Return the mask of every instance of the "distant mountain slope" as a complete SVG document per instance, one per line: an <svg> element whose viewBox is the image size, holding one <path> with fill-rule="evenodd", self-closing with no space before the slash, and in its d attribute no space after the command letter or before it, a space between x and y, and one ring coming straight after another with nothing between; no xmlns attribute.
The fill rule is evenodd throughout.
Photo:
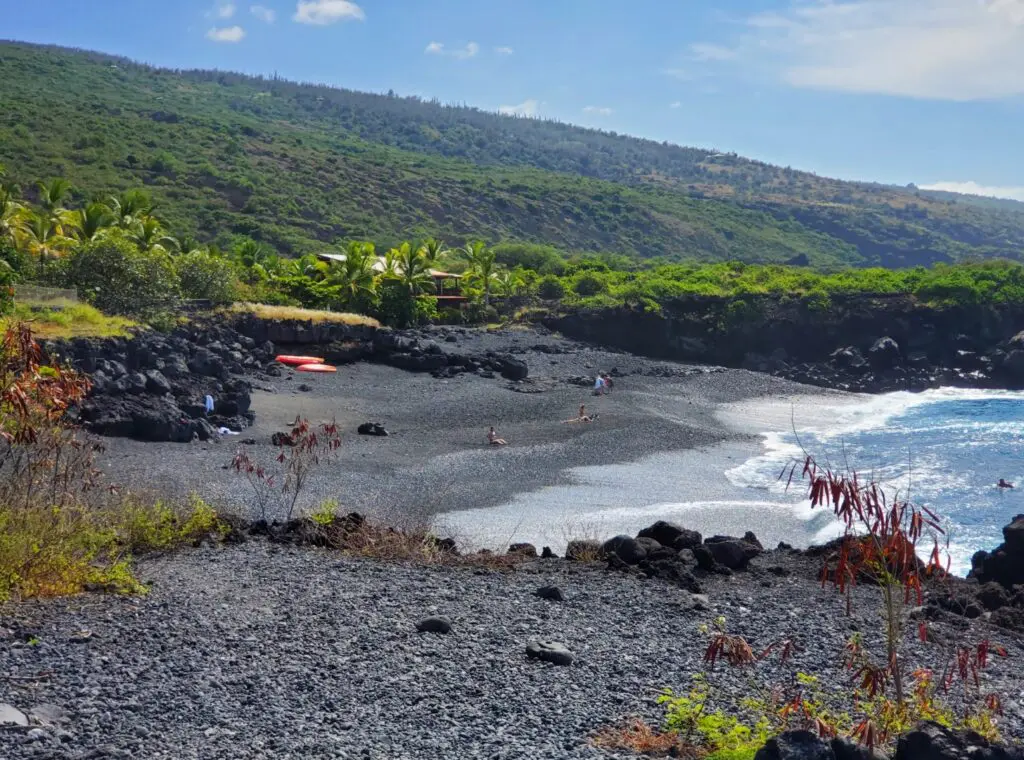
<svg viewBox="0 0 1024 760"><path fill-rule="evenodd" d="M840 182L726 155L594 131L547 121L520 119L428 102L214 72L176 72L154 69L102 54L5 42L0 50L0 160L22 182L57 175L67 176L84 195L146 183L159 199L163 216L176 227L209 236L232 232L263 238L285 251L302 252L338 238L371 238L383 243L430 233L456 242L469 235L550 243L569 250L598 250L646 256L779 262L802 256L819 265L879 263L894 266L960 259L968 255L1021 257L1024 247L1024 213L1004 208L981 208L881 186Z"/></svg>

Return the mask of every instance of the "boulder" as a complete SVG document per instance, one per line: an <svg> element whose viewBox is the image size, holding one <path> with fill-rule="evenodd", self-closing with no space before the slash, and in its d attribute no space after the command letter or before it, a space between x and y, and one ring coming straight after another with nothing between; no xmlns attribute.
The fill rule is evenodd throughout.
<svg viewBox="0 0 1024 760"><path fill-rule="evenodd" d="M978 734L967 731L953 731L933 722L925 722L903 736L898 740L894 760L1022 760L1024 754L1019 748L994 746Z"/></svg>
<svg viewBox="0 0 1024 760"><path fill-rule="evenodd" d="M666 581L691 593L698 594L703 592L701 585L687 567L681 557L670 560L666 559L660 559L650 563L646 566L651 570L649 575Z"/></svg>
<svg viewBox="0 0 1024 760"><path fill-rule="evenodd" d="M868 364L861 352L855 347L850 346L835 350L830 356L830 362L836 367L847 371L862 370L866 368Z"/></svg>
<svg viewBox="0 0 1024 760"><path fill-rule="evenodd" d="M835 756L829 744L812 732L804 730L788 731L770 740L754 755L754 760L835 760Z"/></svg>
<svg viewBox="0 0 1024 760"><path fill-rule="evenodd" d="M677 539L684 534L684 529L676 524L664 521L658 521L653 524L639 531L636 538L652 538L660 544L664 546L672 547Z"/></svg>
<svg viewBox="0 0 1024 760"><path fill-rule="evenodd" d="M901 364L902 356L899 346L895 340L890 337L882 337L875 341L868 353L868 358L872 367L878 370L890 370Z"/></svg>
<svg viewBox="0 0 1024 760"><path fill-rule="evenodd" d="M366 422L359 425L356 432L360 435L384 437L389 435L388 431L379 423Z"/></svg>
<svg viewBox="0 0 1024 760"><path fill-rule="evenodd" d="M628 565L636 565L646 559L648 553L646 548L637 540L627 535L619 535L605 542L602 547L602 552L606 555L615 555Z"/></svg>
<svg viewBox="0 0 1024 760"><path fill-rule="evenodd" d="M536 548L533 544L527 543L513 543L508 550L508 554L535 558L539 555Z"/></svg>
<svg viewBox="0 0 1024 760"><path fill-rule="evenodd" d="M549 662L555 665L564 666L571 666L576 656L565 645L558 642L548 641L535 641L527 645L526 650L526 654L528 658Z"/></svg>
<svg viewBox="0 0 1024 760"><path fill-rule="evenodd" d="M990 553L982 551L977 552L972 558L972 569L968 577L974 577L982 584L994 582L1009 590L1018 584L1024 584L1024 515L1017 515L1003 530L1004 542Z"/></svg>
<svg viewBox="0 0 1024 760"><path fill-rule="evenodd" d="M754 756L755 760L870 760L883 756L873 754L868 750L843 739L835 738L826 741L808 730L789 731L769 740Z"/></svg>
<svg viewBox="0 0 1024 760"><path fill-rule="evenodd" d="M548 600L561 602L565 600L564 592L557 586L550 585L538 588L535 594L537 597Z"/></svg>
<svg viewBox="0 0 1024 760"><path fill-rule="evenodd" d="M716 536L705 540L704 546L710 553L715 563L723 566L731 570L742 570L747 568L751 559L759 555L763 550L754 536L754 541L747 540L747 538L739 539L730 537Z"/></svg>
<svg viewBox="0 0 1024 760"><path fill-rule="evenodd" d="M511 357L504 357L501 361L498 370L503 377L509 380L516 381L521 381L527 379L529 372L528 367L525 361Z"/></svg>
<svg viewBox="0 0 1024 760"><path fill-rule="evenodd" d="M159 370L153 369L144 373L145 379L145 387L148 392L156 394L166 394L171 393L172 389L171 383L168 380Z"/></svg>
<svg viewBox="0 0 1024 760"><path fill-rule="evenodd" d="M451 632L452 626L451 622L447 617L439 616L434 616L423 619L416 624L417 631L424 632L446 634Z"/></svg>

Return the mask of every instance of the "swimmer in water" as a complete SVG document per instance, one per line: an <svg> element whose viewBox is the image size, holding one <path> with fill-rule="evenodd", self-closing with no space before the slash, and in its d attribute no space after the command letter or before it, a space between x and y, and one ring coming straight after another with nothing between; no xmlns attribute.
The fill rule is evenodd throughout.
<svg viewBox="0 0 1024 760"><path fill-rule="evenodd" d="M1008 482L1004 479L1000 478L999 483L998 481L997 487L1004 489L1013 489L1014 485Z"/></svg>

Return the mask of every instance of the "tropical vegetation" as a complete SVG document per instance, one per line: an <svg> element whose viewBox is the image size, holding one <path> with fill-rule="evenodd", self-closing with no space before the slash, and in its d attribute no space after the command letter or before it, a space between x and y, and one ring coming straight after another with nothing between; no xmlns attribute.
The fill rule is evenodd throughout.
<svg viewBox="0 0 1024 760"><path fill-rule="evenodd" d="M374 240L383 252L408 239L542 243L573 254L599 251L677 261L805 262L817 266L867 265L904 266L960 261L970 256L1019 258L1024 247L1024 206L901 188L836 181L711 150L687 148L536 119L520 119L391 94L377 95L214 71L167 71L100 54L4 42L0 47L0 162L7 163L35 202L39 177L66 177L76 207L85 207L95 191L145 188L161 221L178 235L227 248L237 237L248 237L294 259L338 240ZM111 209L131 227L134 208ZM38 229L45 247L52 232ZM149 231L142 240L157 242Z"/></svg>

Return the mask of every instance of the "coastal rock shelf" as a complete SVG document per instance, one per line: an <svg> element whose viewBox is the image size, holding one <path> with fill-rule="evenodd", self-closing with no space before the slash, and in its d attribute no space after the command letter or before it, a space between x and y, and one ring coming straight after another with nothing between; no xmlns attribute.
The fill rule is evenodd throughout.
<svg viewBox="0 0 1024 760"><path fill-rule="evenodd" d="M660 313L628 308L572 311L547 318L544 324L568 336L659 358L743 368L768 373L808 385L860 392L916 391L943 386L1024 389L1024 310L1014 306L981 303L973 306L926 307L909 296L836 295L827 309L812 310L797 299L769 295L749 295L750 301L757 301L756 318L739 318L731 309L741 308L728 299L691 297L665 303Z"/></svg>

